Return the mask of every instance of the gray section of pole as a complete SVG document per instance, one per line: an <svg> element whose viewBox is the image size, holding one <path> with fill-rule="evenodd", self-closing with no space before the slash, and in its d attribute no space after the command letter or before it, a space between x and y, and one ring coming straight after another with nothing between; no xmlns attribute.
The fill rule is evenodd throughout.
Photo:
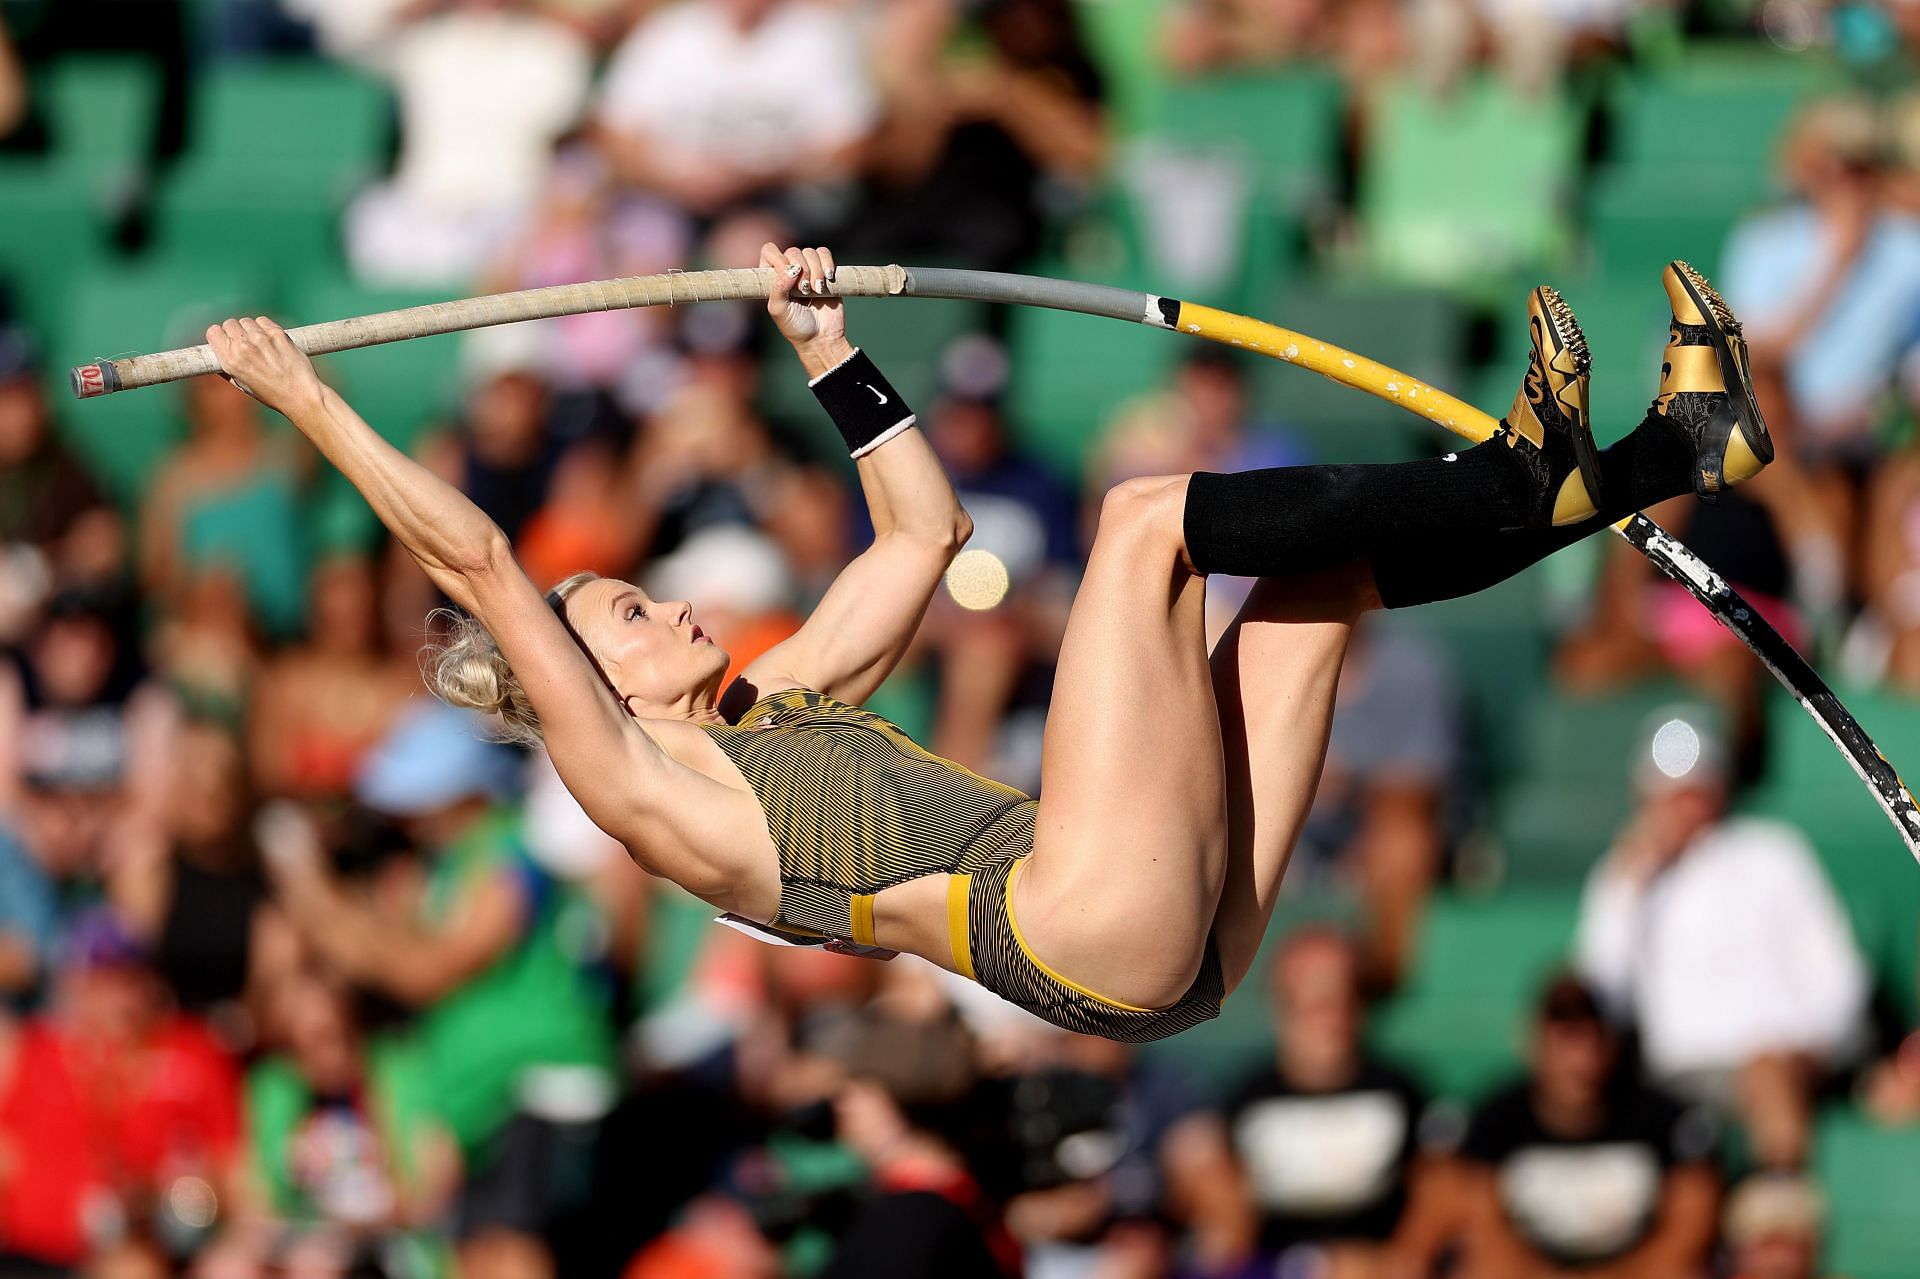
<svg viewBox="0 0 1920 1279"><path fill-rule="evenodd" d="M1159 298L1148 293L1094 284L1007 273L926 267L907 267L906 293L911 296L1032 306L1082 313L1129 322L1163 324Z"/></svg>

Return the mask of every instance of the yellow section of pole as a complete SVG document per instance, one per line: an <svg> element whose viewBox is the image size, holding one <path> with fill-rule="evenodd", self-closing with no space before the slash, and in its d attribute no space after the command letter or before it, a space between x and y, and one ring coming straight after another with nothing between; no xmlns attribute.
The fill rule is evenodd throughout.
<svg viewBox="0 0 1920 1279"><path fill-rule="evenodd" d="M1487 440L1500 429L1499 421L1471 404L1376 361L1309 336L1245 316L1183 301L1180 305L1178 328L1189 334L1270 357L1316 372L1338 383L1394 403L1475 444Z"/></svg>

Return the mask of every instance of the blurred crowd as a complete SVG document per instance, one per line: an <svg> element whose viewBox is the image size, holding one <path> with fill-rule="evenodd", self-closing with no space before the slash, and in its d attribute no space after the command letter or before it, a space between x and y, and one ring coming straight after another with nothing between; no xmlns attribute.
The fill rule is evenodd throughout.
<svg viewBox="0 0 1920 1279"><path fill-rule="evenodd" d="M1878 1124L1920 1124L1920 1030L1904 1037L1806 831L1734 808L1764 751L1767 674L1637 555L1609 553L1555 643L1555 677L1580 692L1677 677L1696 699L1655 716L1636 742L1626 822L1590 832L1590 868L1560 971L1535 973L1518 1074L1484 1096L1449 1095L1368 1033L1378 1001L1417 982L1422 914L1483 823L1475 734L1450 654L1413 628L1369 626L1348 657L1326 770L1288 884L1340 908L1277 934L1244 1001L1267 1000L1273 1051L1230 1071L1061 1033L925 965L775 949L708 924L702 904L645 876L573 806L549 766L425 696L414 657L438 598L396 545L318 518L325 468L233 386L206 378L177 389L187 431L131 499L111 494L64 436L43 335L20 317L0 328L0 1275L574 1276L638 1279L1032 1275L1035 1279L1818 1278L1827 1205L1811 1149L1820 1108L1850 1097ZM165 81L156 164L182 153L196 67L209 60L330 58L390 84L399 122L391 168L341 206L341 254L360 283L451 295L753 261L761 241L831 243L841 258L1029 269L1123 166L1112 65L1071 0L0 0L0 145L32 153L36 70L61 50L117 45L151 54ZM1920 694L1920 102L1886 90L1920 58L1920 5L1589 0L1190 0L1138 7L1158 72L1175 79L1331 65L1346 85L1340 183L1307 220L1312 254L1353 261L1357 192L1389 93L1494 76L1522 96L1554 92L1703 30L1834 52L1866 88L1814 99L1779 139L1776 191L1727 241L1720 284L1744 320L1782 459L1749 493L1659 512L1793 640L1831 654L1853 678ZM763 320L747 305L586 315L467 339L458 400L411 447L497 521L542 584L588 568L689 600L738 667L790 633L867 531L851 472L768 409ZM907 665L875 702L938 753L1035 789L1052 666L1100 491L1132 474L1293 464L1320 452L1225 353L1188 351L1150 396L1115 408L1076 474L1029 447L1001 330L947 344L920 420L956 480L988 570L950 578ZM1209 589L1217 627L1249 584Z"/></svg>

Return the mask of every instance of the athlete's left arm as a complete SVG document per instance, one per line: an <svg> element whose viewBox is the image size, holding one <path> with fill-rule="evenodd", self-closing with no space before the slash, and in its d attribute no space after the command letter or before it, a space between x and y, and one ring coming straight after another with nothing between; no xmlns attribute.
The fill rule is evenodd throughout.
<svg viewBox="0 0 1920 1279"><path fill-rule="evenodd" d="M743 674L747 682L762 689L799 685L848 702L861 702L878 688L906 652L946 568L971 533L971 523L941 462L920 430L909 427L859 457L856 464L876 535L871 546L847 564L799 632L758 658ZM792 342L809 378L818 378L853 356L839 299L788 295L805 284L809 295L832 274L834 260L826 249L780 251L770 244L763 249L762 264L776 268L768 307L781 331Z"/></svg>

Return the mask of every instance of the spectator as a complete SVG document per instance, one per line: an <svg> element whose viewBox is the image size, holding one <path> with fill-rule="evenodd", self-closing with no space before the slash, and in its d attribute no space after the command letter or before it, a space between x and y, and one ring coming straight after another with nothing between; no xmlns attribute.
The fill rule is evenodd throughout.
<svg viewBox="0 0 1920 1279"><path fill-rule="evenodd" d="M1088 497L1094 498L1119 481L1140 476L1202 470L1224 472L1299 465L1309 461L1305 448L1282 427L1259 414L1252 406L1243 359L1227 350L1202 344L1186 355L1176 369L1167 390L1126 404L1104 427L1099 454L1088 469ZM1216 575L1208 581L1208 634L1216 640L1252 590L1252 579ZM1098 511L1098 500L1082 504L1088 512Z"/></svg>
<svg viewBox="0 0 1920 1279"><path fill-rule="evenodd" d="M413 661L388 647L379 614L379 588L373 563L364 556L337 553L316 565L310 584L311 617L306 642L275 655L260 677L249 720L247 738L248 766L254 784L264 796L335 802L347 799L364 756L386 733L407 697L420 687Z"/></svg>
<svg viewBox="0 0 1920 1279"><path fill-rule="evenodd" d="M612 56L595 113L595 133L614 173L628 187L677 207L707 226L753 208L771 209L792 227L820 221L806 206L809 190L851 177L876 113L859 30L847 11L797 0L681 0L642 17ZM805 77L790 74L793 67L808 67Z"/></svg>
<svg viewBox="0 0 1920 1279"><path fill-rule="evenodd" d="M1888 386L1920 318L1920 220L1884 200L1877 152L1879 125L1871 105L1850 99L1824 99L1809 105L1794 119L1781 145L1781 171L1793 203L1752 217L1736 229L1726 248L1723 285L1728 302L1742 315L1763 410L1792 459L1806 469L1809 487L1806 514L1835 546L1840 565L1852 565L1858 548L1859 482L1880 451L1874 436L1876 402Z"/></svg>
<svg viewBox="0 0 1920 1279"><path fill-rule="evenodd" d="M1824 1208L1819 1189L1804 1177L1790 1174L1759 1174L1741 1183L1729 1196L1724 1217L1723 1232L1730 1255L1729 1279L1817 1279L1826 1272L1820 1268Z"/></svg>
<svg viewBox="0 0 1920 1279"><path fill-rule="evenodd" d="M444 479L460 488L512 539L518 539L530 519L544 505L566 447L549 428L549 388L531 332L523 329L477 339L466 348L467 371L471 380L456 431L427 438L419 447L424 462Z"/></svg>
<svg viewBox="0 0 1920 1279"><path fill-rule="evenodd" d="M1432 1259L1430 1200L1438 1172L1421 1154L1417 1135L1428 1099L1409 1075L1365 1048L1361 952L1351 940L1329 927L1307 927L1284 939L1273 962L1272 992L1276 1051L1272 1065L1241 1085L1227 1111L1226 1128L1234 1190L1252 1247L1276 1273L1313 1272L1318 1265L1335 1274L1371 1273L1376 1266L1405 1265L1411 1274Z"/></svg>
<svg viewBox="0 0 1920 1279"><path fill-rule="evenodd" d="M1862 607L1846 637L1841 656L1848 677L1862 683L1884 683L1903 693L1920 692L1920 437L1910 436L1906 445L1883 460L1867 479L1859 584ZM1909 356L1903 387L1909 408L1920 401L1920 357ZM1920 166L1916 166L1915 189L1920 192ZM1913 207L1920 213L1919 196Z"/></svg>
<svg viewBox="0 0 1920 1279"><path fill-rule="evenodd" d="M363 193L348 212L347 247L356 274L367 282L393 286L458 287L478 273L533 206L548 173L553 144L576 123L586 101L592 58L586 43L568 27L534 10L523 0L442 0L429 15L407 25L380 47L379 63L400 97L401 151L393 178Z"/></svg>
<svg viewBox="0 0 1920 1279"><path fill-rule="evenodd" d="M733 307L689 308L682 329L686 376L647 418L632 453L628 507L639 528L637 544L649 558L671 554L687 539L712 525L751 524L778 544L794 582L794 596L802 603L822 593L846 558L850 523L846 488L834 471L803 461L753 406L759 379L745 313Z"/></svg>
<svg viewBox="0 0 1920 1279"><path fill-rule="evenodd" d="M1364 624L1355 630L1340 677L1326 761L1296 851L1295 876L1335 877L1355 882L1364 908L1366 980L1374 988L1391 988L1402 979L1412 958L1422 911L1442 868L1457 810L1451 801L1463 760L1460 714L1453 672L1434 642L1413 633Z"/></svg>
<svg viewBox="0 0 1920 1279"><path fill-rule="evenodd" d="M947 591L936 594L922 640L937 664L938 690L932 742L937 753L1014 785L1037 786L1040 742L1053 667L1079 567L1077 516L1073 496L1045 467L1014 444L1001 402L1006 376L1005 355L986 337L961 338L942 358L944 392L922 421L974 523L974 534ZM989 572L980 589L966 588L968 574Z"/></svg>
<svg viewBox="0 0 1920 1279"><path fill-rule="evenodd" d="M255 1064L246 1080L246 1119L259 1217L226 1236L218 1253L234 1273L255 1273L264 1264L304 1276L399 1276L429 1273L438 1252L430 1232L453 1196L459 1170L457 1147L436 1116L429 1078L417 1049L396 1038L369 1038L359 1021L352 992L318 972L292 972L278 980L272 999L281 1050Z"/></svg>
<svg viewBox="0 0 1920 1279"><path fill-rule="evenodd" d="M123 636L125 621L115 601L69 590L54 597L35 631L9 661L0 660L0 816L31 849L38 863L59 882L98 872L102 839L129 790L158 756L151 746L173 715L173 699L140 678Z"/></svg>
<svg viewBox="0 0 1920 1279"><path fill-rule="evenodd" d="M5 14L0 11L0 138L5 138L24 117L27 103L27 84L25 74L9 37Z"/></svg>
<svg viewBox="0 0 1920 1279"><path fill-rule="evenodd" d="M246 719L258 674L268 649L250 612L245 584L232 569L218 563L192 569L182 583L182 594L167 600L167 610L149 634L148 650L155 678L198 716L239 731Z"/></svg>
<svg viewBox="0 0 1920 1279"><path fill-rule="evenodd" d="M886 8L876 43L888 53L883 74L886 113L871 148L864 199L838 237L850 256L858 252L890 259L936 257L1002 270L1018 269L1040 248L1051 188L1084 188L1098 178L1107 154L1104 82L1080 32L1074 7L1066 0L991 0L976 10L975 50L964 59L944 56L965 7L946 0L914 0Z"/></svg>
<svg viewBox="0 0 1920 1279"><path fill-rule="evenodd" d="M1813 1092L1828 1073L1850 1063L1864 1046L1868 978L1843 910L1804 835L1779 821L1727 817L1728 760L1707 716L1685 708L1657 716L1634 769L1637 809L1586 883L1577 942L1579 967L1615 1011L1635 1021L1648 1074L1664 1088L1738 1114L1761 1166L1796 1168L1807 1154Z"/></svg>
<svg viewBox="0 0 1920 1279"><path fill-rule="evenodd" d="M23 1008L32 1002L48 972L56 928L58 907L54 884L31 849L0 821L0 1010Z"/></svg>
<svg viewBox="0 0 1920 1279"><path fill-rule="evenodd" d="M683 265L689 253L686 230L678 216L657 206L615 201L611 174L597 150L569 146L556 161L538 206L490 265L484 287L489 292L551 286L589 280L664 273ZM541 350L543 365L560 393L563 414L581 400L580 412L606 411L595 393L608 392L629 408L642 408L660 393L655 385L671 372L671 308L633 308L558 317L537 327L548 337Z"/></svg>
<svg viewBox="0 0 1920 1279"><path fill-rule="evenodd" d="M824 1279L853 1279L883 1273L907 1279L958 1279L1022 1273L1018 1250L970 1168L966 1153L977 1097L971 1042L955 1020L909 1021L863 1011L828 1025L815 1037L812 1047L845 1072L832 1095L835 1135L867 1164L874 1190L855 1215L822 1273Z"/></svg>
<svg viewBox="0 0 1920 1279"><path fill-rule="evenodd" d="M241 590L250 620L270 638L296 634L303 619L307 576L305 536L302 527L307 462L287 437L269 435L262 426L256 401L219 377L200 377L186 384L189 439L160 467L144 497L139 535L140 583L143 593L179 608L197 578L210 569L232 574Z"/></svg>
<svg viewBox="0 0 1920 1279"><path fill-rule="evenodd" d="M1026 1250L1028 1279L1048 1279L1092 1273L1158 1272L1166 1268L1180 1240L1174 1231L1184 1228L1189 1255L1209 1260L1237 1255L1244 1249L1244 1221L1234 1202L1231 1160L1221 1158L1221 1128L1181 1070L1169 1063L1144 1059L1126 1044L1063 1032L1025 1017L1014 1027L1001 1028L999 1045L982 1044L982 1058L1021 1046L1004 1081L1017 1168L1005 1214L1010 1228ZM989 1164L991 1150L975 1154L977 1163Z"/></svg>
<svg viewBox="0 0 1920 1279"><path fill-rule="evenodd" d="M544 1235L577 1186L596 1123L611 1103L611 1038L606 1009L593 987L581 948L598 930L577 896L539 873L521 847L517 814L499 806L497 796L519 770L511 753L481 740L476 718L436 703L422 703L400 721L362 767L357 797L374 810L394 816L431 859L410 917L397 916L395 904L359 900L325 867L310 829L289 811L277 816L266 846L279 900L307 944L351 980L416 1008L436 1106L458 1141L468 1172L456 1213L463 1273L479 1277L544 1273L552 1269Z"/></svg>
<svg viewBox="0 0 1920 1279"><path fill-rule="evenodd" d="M105 911L77 918L67 934L51 1010L11 1031L0 1101L0 1252L64 1268L117 1257L126 1265L193 1250L235 1199L241 1151L237 1070L202 1024L175 1011L140 948Z"/></svg>
<svg viewBox="0 0 1920 1279"><path fill-rule="evenodd" d="M1641 1279L1666 1279L1700 1273L1709 1259L1719 1190L1711 1155L1712 1123L1636 1083L1620 1063L1617 1038L1602 1016L1595 994L1574 977L1561 977L1547 985L1537 1010L1529 1079L1496 1094L1476 1109L1462 1148L1460 1231L1462 1273L1473 1276L1586 1275Z"/></svg>
<svg viewBox="0 0 1920 1279"><path fill-rule="evenodd" d="M103 589L118 584L124 551L121 523L85 471L52 431L37 352L24 329L0 327L0 645L20 641L49 592L64 586Z"/></svg>
<svg viewBox="0 0 1920 1279"><path fill-rule="evenodd" d="M257 996L275 969L289 962L292 940L279 913L266 908L266 888L252 834L252 802L241 745L229 732L214 724L191 721L171 736L166 754L164 784L150 801L136 805L114 832L107 890L122 924L144 950L184 1011L207 1017L231 1048L241 1052L254 1046Z"/></svg>

